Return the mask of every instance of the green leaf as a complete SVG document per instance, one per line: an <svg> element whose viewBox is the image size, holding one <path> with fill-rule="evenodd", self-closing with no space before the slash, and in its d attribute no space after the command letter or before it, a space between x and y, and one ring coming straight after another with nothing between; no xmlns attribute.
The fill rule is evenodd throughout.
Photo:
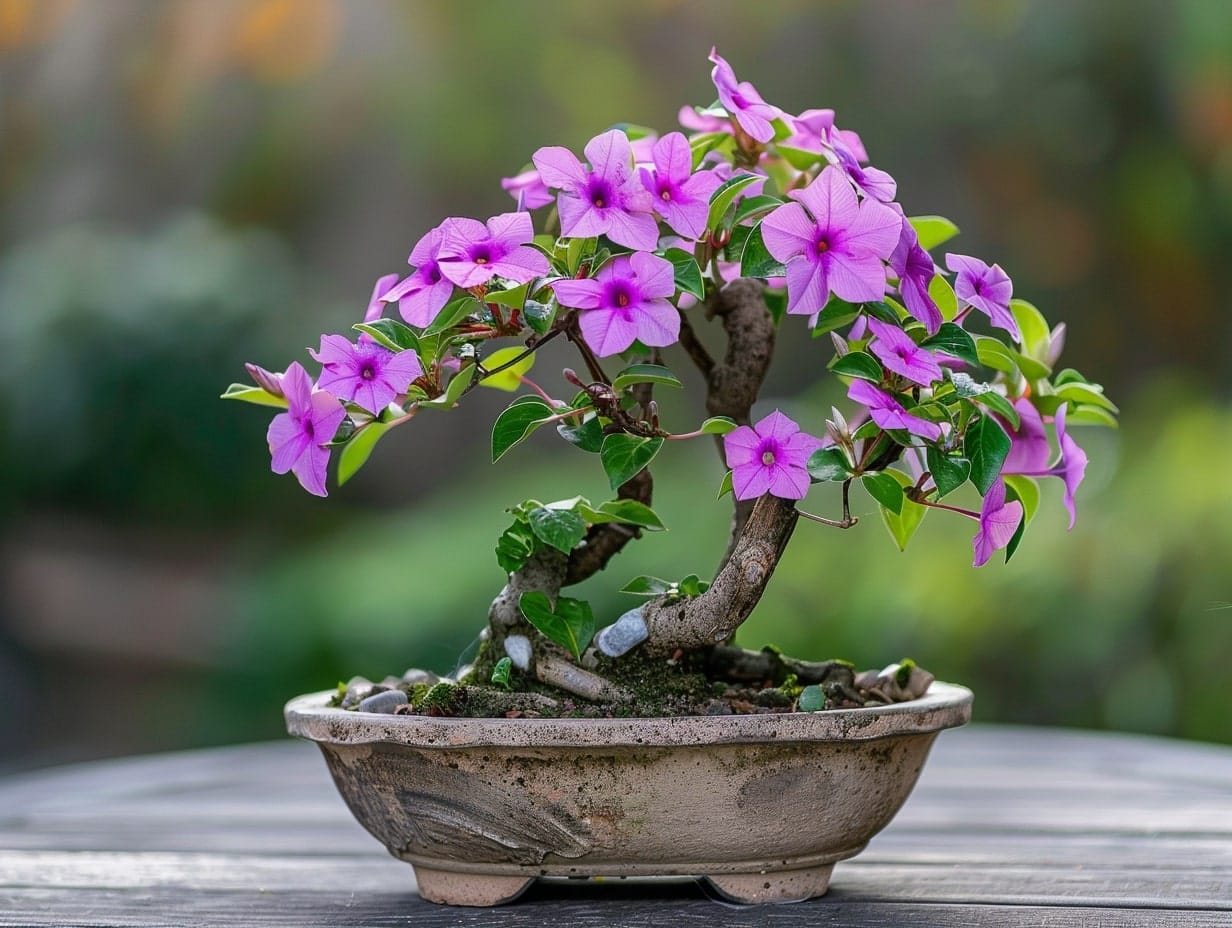
<svg viewBox="0 0 1232 928"><path fill-rule="evenodd" d="M774 322L777 326L781 321L786 313L788 298L785 288L769 288L764 290L762 296Z"/></svg>
<svg viewBox="0 0 1232 928"><path fill-rule="evenodd" d="M557 424L557 433L567 441L585 451L599 454L604 437L603 429L597 415L591 415L579 425L570 425L568 419Z"/></svg>
<svg viewBox="0 0 1232 928"><path fill-rule="evenodd" d="M1118 407L1105 396L1102 389L1099 385L1091 384L1070 383L1056 390L1055 395L1058 399L1075 403L1096 406L1114 413L1119 412Z"/></svg>
<svg viewBox="0 0 1232 928"><path fill-rule="evenodd" d="M580 660L581 654L589 645L595 631L595 621L589 602L559 596L554 608L546 595L538 591L524 592L519 599L519 608L526 619L547 638L570 652L576 660Z"/></svg>
<svg viewBox="0 0 1232 928"><path fill-rule="evenodd" d="M927 466L937 490L939 500L964 484L971 474L971 462L966 458L955 455L945 455L929 444L926 448Z"/></svg>
<svg viewBox="0 0 1232 928"><path fill-rule="evenodd" d="M830 370L837 374L850 376L871 381L875 383L880 382L885 375L880 362L866 352L854 351L834 360L830 366Z"/></svg>
<svg viewBox="0 0 1232 928"><path fill-rule="evenodd" d="M725 474L721 481L719 489L715 499L720 499L725 495L733 492L733 472L729 469Z"/></svg>
<svg viewBox="0 0 1232 928"><path fill-rule="evenodd" d="M1018 325L1023 338L1023 345L1027 352L1034 356L1041 356L1046 351L1051 339L1050 329L1042 314L1033 304L1021 299L1012 299L1009 304L1011 312Z"/></svg>
<svg viewBox="0 0 1232 928"><path fill-rule="evenodd" d="M522 441L544 420L553 416L553 411L543 400L536 396L523 396L518 398L500 414L493 425L492 436L492 461L497 461L509 450Z"/></svg>
<svg viewBox="0 0 1232 928"><path fill-rule="evenodd" d="M506 690L511 689L510 679L512 667L512 660L507 655L498 660L494 666L491 676L490 681L494 686L499 686Z"/></svg>
<svg viewBox="0 0 1232 928"><path fill-rule="evenodd" d="M777 196L763 194L758 196L745 198L737 206L734 222L738 225L748 219L758 217L773 210L785 202Z"/></svg>
<svg viewBox="0 0 1232 928"><path fill-rule="evenodd" d="M1007 420L1011 428L1016 430L1020 428L1020 414L1005 396L995 390L989 390L975 398L977 402L984 404L992 411L997 413Z"/></svg>
<svg viewBox="0 0 1232 928"><path fill-rule="evenodd" d="M940 352L959 359L973 366L979 366L980 363L975 342L971 336L959 326L950 322L944 322L937 333L921 342L921 347Z"/></svg>
<svg viewBox="0 0 1232 928"><path fill-rule="evenodd" d="M508 289L496 291L490 291L484 295L484 302L494 303L515 309L521 309L527 297L529 282Z"/></svg>
<svg viewBox="0 0 1232 928"><path fill-rule="evenodd" d="M1066 421L1067 427L1073 425L1098 425L1113 428L1118 428L1118 421L1111 413L1099 407L1084 405L1078 407L1067 414Z"/></svg>
<svg viewBox="0 0 1232 928"><path fill-rule="evenodd" d="M528 299L523 306L523 318L531 329L538 335L544 335L549 331L555 315L554 303L541 303L534 300Z"/></svg>
<svg viewBox="0 0 1232 928"><path fill-rule="evenodd" d="M343 445L339 457L337 472L337 486L343 486L365 463L379 439L393 426L394 422L372 421L356 432L352 438Z"/></svg>
<svg viewBox="0 0 1232 928"><path fill-rule="evenodd" d="M1010 438L998 423L989 416L982 416L971 423L968 427L964 441L964 453L971 463L971 479L982 496L986 495L998 476L1011 446Z"/></svg>
<svg viewBox="0 0 1232 928"><path fill-rule="evenodd" d="M1051 373L1051 368L1043 362L1016 351L1013 354L1018 365L1023 374L1028 380L1037 381L1047 378Z"/></svg>
<svg viewBox="0 0 1232 928"><path fill-rule="evenodd" d="M896 513L882 506L880 510L883 521L900 551L905 551L907 544L918 528L927 513L927 508L903 497L901 512ZM883 472L894 478L903 489L914 484L911 478L906 474L893 470Z"/></svg>
<svg viewBox="0 0 1232 928"><path fill-rule="evenodd" d="M908 221L916 232L920 246L926 250L930 250L954 237L959 232L959 228L950 220L940 216L928 215L927 216L909 217Z"/></svg>
<svg viewBox="0 0 1232 928"><path fill-rule="evenodd" d="M1080 372L1072 368L1065 368L1054 376L1053 381L1054 387L1058 388L1069 383L1087 384L1090 382Z"/></svg>
<svg viewBox="0 0 1232 928"><path fill-rule="evenodd" d="M521 377L533 367L536 357L535 353L527 353L525 348L518 346L509 346L497 350L483 359L484 370L492 371L504 367L500 372L482 378L479 382L481 386L497 389L507 392L515 392L522 387Z"/></svg>
<svg viewBox="0 0 1232 928"><path fill-rule="evenodd" d="M1010 496L1019 500L1023 504L1025 520L1030 522L1038 510L1041 498L1041 493L1038 482L1031 477L1020 475L1005 475L1003 478Z"/></svg>
<svg viewBox="0 0 1232 928"><path fill-rule="evenodd" d="M367 322L358 323L352 326L354 330L368 334L374 341L391 350L397 352L404 350L419 350L419 338L410 327L398 320L383 318Z"/></svg>
<svg viewBox="0 0 1232 928"><path fill-rule="evenodd" d="M797 710L805 712L814 712L824 710L825 706L825 696L819 684L811 684L802 689L797 700Z"/></svg>
<svg viewBox="0 0 1232 928"><path fill-rule="evenodd" d="M744 189L757 182L765 179L762 175L752 174L739 174L730 178L719 186L710 197L710 207L706 227L712 230L718 227L724 216L735 200Z"/></svg>
<svg viewBox="0 0 1232 928"><path fill-rule="evenodd" d="M691 294L699 300L704 299L705 295L704 284L700 267L692 254L680 248L670 248L664 253L664 257L673 264L675 285L679 291Z"/></svg>
<svg viewBox="0 0 1232 928"><path fill-rule="evenodd" d="M471 314L480 312L483 308L479 302L469 295L458 298L447 304L437 316L435 320L422 332L425 337L437 334L449 329Z"/></svg>
<svg viewBox="0 0 1232 928"><path fill-rule="evenodd" d="M707 153L720 147L727 146L734 141L730 132L718 132L700 133L690 139L690 147L692 154L692 168L695 172Z"/></svg>
<svg viewBox="0 0 1232 928"><path fill-rule="evenodd" d="M930 282L928 290L929 295L940 311L944 320L952 320L957 316L958 310L957 298L951 285L945 277L938 272Z"/></svg>
<svg viewBox="0 0 1232 928"><path fill-rule="evenodd" d="M680 380L667 368L659 365L644 363L631 365L618 373L613 381L613 388L619 391L636 384L647 383L670 386L679 388L683 386Z"/></svg>
<svg viewBox="0 0 1232 928"><path fill-rule="evenodd" d="M663 438L650 438L619 433L606 436L601 447L600 456L611 487L614 491L650 464L661 448L664 442Z"/></svg>
<svg viewBox="0 0 1232 928"><path fill-rule="evenodd" d="M527 524L519 520L516 521L500 535L497 542L495 551L499 566L509 574L522 568L534 552L536 545L536 538Z"/></svg>
<svg viewBox="0 0 1232 928"><path fill-rule="evenodd" d="M289 404L286 398L276 396L257 386L237 383L233 383L219 397L223 399L237 400L257 405L282 409L287 409Z"/></svg>
<svg viewBox="0 0 1232 928"><path fill-rule="evenodd" d="M541 507L531 511L528 518L530 527L536 536L546 544L566 554L570 553L586 534L586 524L580 516L571 511Z"/></svg>
<svg viewBox="0 0 1232 928"><path fill-rule="evenodd" d="M636 500L618 499L602 503L595 511L599 514L605 516L611 521L634 525L653 531L659 531L667 529L660 517L648 506Z"/></svg>
<svg viewBox="0 0 1232 928"><path fill-rule="evenodd" d="M675 586L673 583L657 577L646 575L642 575L635 578L621 588L620 592L641 596L653 597L665 594Z"/></svg>
<svg viewBox="0 0 1232 928"><path fill-rule="evenodd" d="M765 278L785 276L786 271L785 266L771 255L765 245L762 234L762 226L759 222L748 237L740 259L741 267L741 276L766 279Z"/></svg>
<svg viewBox="0 0 1232 928"><path fill-rule="evenodd" d="M904 501L903 487L896 479L887 472L864 474L861 481L866 491L878 502L884 507L897 515L901 513Z"/></svg>
<svg viewBox="0 0 1232 928"><path fill-rule="evenodd" d="M594 253L597 246L597 238L570 238L566 246L566 268L570 277L575 277L585 257Z"/></svg>
<svg viewBox="0 0 1232 928"><path fill-rule="evenodd" d="M1010 374L1016 374L1019 370L1014 352L998 339L987 336L976 336L977 358L981 365Z"/></svg>
<svg viewBox="0 0 1232 928"><path fill-rule="evenodd" d="M737 423L728 417L723 416L709 417L703 422L699 430L703 434L724 435L733 431L739 427Z"/></svg>
<svg viewBox="0 0 1232 928"><path fill-rule="evenodd" d="M837 297L831 297L819 315L815 326L812 331L813 336L816 337L845 326L852 322L859 316L860 306L843 300Z"/></svg>
<svg viewBox="0 0 1232 928"><path fill-rule="evenodd" d="M895 325L901 325L902 318L907 315L905 309L901 313L894 308L900 304L895 303L891 305L889 301L872 301L862 304L863 311L885 323Z"/></svg>
<svg viewBox="0 0 1232 928"><path fill-rule="evenodd" d="M444 394L432 400L421 402L420 405L428 409L447 410L453 408L463 394L470 386L473 381L476 370L474 364L468 364L454 374L447 385Z"/></svg>
<svg viewBox="0 0 1232 928"><path fill-rule="evenodd" d="M695 598L705 592L709 587L709 583L701 580L696 574L690 574L681 579L676 585L680 594L687 598Z"/></svg>
<svg viewBox="0 0 1232 928"><path fill-rule="evenodd" d="M775 151L781 156L793 167L800 171L806 171L824 160L824 156L819 152L779 144L775 146Z"/></svg>
<svg viewBox="0 0 1232 928"><path fill-rule="evenodd" d="M1027 521L1024 516L1020 521L1005 550L1005 563L1007 563L1016 552L1025 533Z"/></svg>
<svg viewBox="0 0 1232 928"><path fill-rule="evenodd" d="M806 466L811 478L816 481L844 481L850 476L850 466L843 451L837 447L821 448L814 452L808 460Z"/></svg>

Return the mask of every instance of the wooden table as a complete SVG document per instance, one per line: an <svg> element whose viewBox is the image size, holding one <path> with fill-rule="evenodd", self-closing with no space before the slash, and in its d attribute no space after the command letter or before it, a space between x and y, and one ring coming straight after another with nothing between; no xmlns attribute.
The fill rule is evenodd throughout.
<svg viewBox="0 0 1232 928"><path fill-rule="evenodd" d="M516 903L496 910L451 909L423 903L415 893L411 867L391 858L352 819L336 794L314 746L291 741L103 762L30 773L0 781L0 926L485 926L840 926L1232 926L1232 748L1124 736L978 726L942 734L916 791L892 825L858 858L838 865L828 897L806 903L756 909L711 901L697 882L542 882Z"/></svg>

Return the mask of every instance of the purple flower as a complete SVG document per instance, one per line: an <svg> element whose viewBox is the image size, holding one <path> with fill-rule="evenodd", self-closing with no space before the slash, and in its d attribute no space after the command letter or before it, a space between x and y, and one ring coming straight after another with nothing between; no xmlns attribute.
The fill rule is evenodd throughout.
<svg viewBox="0 0 1232 928"><path fill-rule="evenodd" d="M726 461L732 470L733 492L737 500L751 499L768 492L783 499L802 499L808 491L810 480L806 467L809 457L824 444L821 440L800 430L796 422L776 410L752 426L742 426L723 436Z"/></svg>
<svg viewBox="0 0 1232 928"><path fill-rule="evenodd" d="M784 146L810 151L821 152L830 148L830 134L834 124L835 113L833 109L810 109L794 117L788 117L788 122L793 130L793 134L783 141Z"/></svg>
<svg viewBox="0 0 1232 928"><path fill-rule="evenodd" d="M357 344L352 344L343 335L321 335L320 351L308 353L323 366L317 387L333 392L338 398L354 402L375 416L399 394L405 393L409 384L424 373L418 357L414 351L406 350L395 353L374 341L361 339Z"/></svg>
<svg viewBox="0 0 1232 928"><path fill-rule="evenodd" d="M1058 459L1052 465L1048 465L1049 447L1042 419L1031 403L1023 397L1014 404L1022 419L1019 431L1010 431L1011 449L1002 468L1002 474L1018 474L1034 477L1059 477L1065 485L1064 503L1070 516L1069 529L1073 528L1076 520L1075 493L1084 478L1088 460L1086 453L1066 432L1065 423L1067 407L1064 403L1056 410L1055 426L1060 452Z"/></svg>
<svg viewBox="0 0 1232 928"><path fill-rule="evenodd" d="M709 210L709 197L722 182L714 172L704 170L692 174L692 156L688 142L681 133L674 132L666 135L655 144L652 151L654 169L642 168L640 172L643 185L652 197L656 211L677 234L691 240L699 239L705 231Z"/></svg>
<svg viewBox="0 0 1232 928"><path fill-rule="evenodd" d="M831 292L852 303L880 300L885 296L886 278L883 260L889 256L898 242L902 219L891 208L870 199L858 201L855 191L840 169L828 165L808 187L794 195L801 202L782 205L767 216L762 223L763 238L768 251L787 266L788 313L810 315L825 306Z"/></svg>
<svg viewBox="0 0 1232 928"><path fill-rule="evenodd" d="M750 82L738 82L731 65L718 54L713 47L708 59L715 64L711 75L723 107L735 118L741 129L758 142L765 143L773 139L775 131L771 121L779 117L780 111L775 107L766 103Z"/></svg>
<svg viewBox="0 0 1232 928"><path fill-rule="evenodd" d="M930 441L935 441L941 437L942 430L940 425L910 413L891 395L873 386L865 380L857 379L850 384L847 394L848 398L866 407L872 420L880 427L887 430L904 430Z"/></svg>
<svg viewBox="0 0 1232 928"><path fill-rule="evenodd" d="M604 357L624 351L637 339L647 346L662 347L675 343L679 337L680 321L677 311L667 299L675 292L673 264L663 258L642 251L630 255L617 257L606 263L593 278L578 280L557 280L552 285L560 304L580 309L579 323L585 341L599 356Z"/></svg>
<svg viewBox="0 0 1232 928"><path fill-rule="evenodd" d="M511 212L493 217L485 224L473 219L451 218L442 223L443 240L439 254L439 271L453 283L466 289L481 286L497 276L519 283L524 283L549 272L548 260L541 252L527 244L534 236L532 220L526 212Z"/></svg>
<svg viewBox="0 0 1232 928"><path fill-rule="evenodd" d="M658 226L651 212L651 198L634 173L631 147L626 135L618 130L610 130L590 140L584 149L591 167L588 171L571 151L559 146L544 147L535 152L533 160L545 184L562 192L557 200L563 237L588 237L606 235L614 242L638 250L653 250L658 242Z"/></svg>
<svg viewBox="0 0 1232 928"><path fill-rule="evenodd" d="M973 540L974 550L974 566L979 567L988 561L994 551L1005 548L1013 538L1023 517L1023 505L1018 500L1006 503L1006 489L1004 481L998 477L984 498L979 518L979 529Z"/></svg>
<svg viewBox="0 0 1232 928"><path fill-rule="evenodd" d="M430 231L417 242L407 260L416 269L410 275L385 293L382 298L386 302L398 301L400 314L408 324L419 327L429 326L440 311L448 302L454 291L453 283L444 277L439 266L439 257L444 238L442 228L438 226Z"/></svg>
<svg viewBox="0 0 1232 928"><path fill-rule="evenodd" d="M869 346L872 353L890 370L921 386L928 386L942 378L942 371L934 355L926 349L919 346L899 327L870 317L868 324L876 338Z"/></svg>
<svg viewBox="0 0 1232 928"><path fill-rule="evenodd" d="M324 445L332 440L346 413L335 396L323 390L314 390L308 375L298 362L293 362L281 377L281 386L289 405L288 411L275 416L268 429L267 437L272 459L272 471L277 474L293 472L305 490L317 496L326 497L325 476L330 453Z"/></svg>
<svg viewBox="0 0 1232 928"><path fill-rule="evenodd" d="M867 196L884 203L891 203L896 195L897 185L893 177L885 171L869 166L861 166L855 155L844 144L834 144L834 152L839 167L844 171L859 190Z"/></svg>
<svg viewBox="0 0 1232 928"><path fill-rule="evenodd" d="M942 313L929 293L929 287L936 273L935 263L927 251L919 245L917 234L909 222L903 217L899 240L889 260L892 269L899 279L899 289L904 304L913 317L924 324L930 335L936 334L943 322Z"/></svg>
<svg viewBox="0 0 1232 928"><path fill-rule="evenodd" d="M725 119L715 116L701 114L693 106L683 106L678 113L678 121L682 127L697 132L723 132L729 134L733 134L733 128L730 119Z"/></svg>
<svg viewBox="0 0 1232 928"><path fill-rule="evenodd" d="M504 190L514 197L518 210L532 210L551 203L554 199L537 170L529 169L513 177L501 179L501 185Z"/></svg>
<svg viewBox="0 0 1232 928"><path fill-rule="evenodd" d="M1012 292L1012 281L998 264L989 265L977 258L950 253L946 255L946 265L949 270L957 272L954 289L958 299L988 315L993 325L1009 331L1015 342L1021 342L1022 337L1018 325L1009 308Z"/></svg>

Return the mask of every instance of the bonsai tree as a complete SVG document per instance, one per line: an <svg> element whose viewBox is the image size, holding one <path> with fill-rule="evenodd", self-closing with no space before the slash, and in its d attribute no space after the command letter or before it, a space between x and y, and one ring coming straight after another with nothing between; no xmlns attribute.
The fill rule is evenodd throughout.
<svg viewBox="0 0 1232 928"><path fill-rule="evenodd" d="M354 335L322 335L313 376L297 361L278 374L249 364L255 386L233 385L224 396L282 408L267 431L274 473L292 473L309 493L325 496L328 459L336 452L339 484L358 471L382 436L426 410L458 410L479 386L522 392L495 420L490 440L494 463L539 429L554 430L567 452L589 455L607 476L613 498L519 501L494 550L509 579L492 603L483 645L473 665L454 682L416 671L383 687L359 685L339 690L342 705L439 714L662 713L814 709L918 697L932 678L908 662L857 676L844 661L806 662L732 646L733 636L755 608L801 518L840 530L854 528L850 493L870 494L900 550L931 509L972 520L974 565L1015 553L1038 506L1040 479L1062 480L1071 527L1087 457L1068 432L1075 423L1115 425L1114 408L1098 385L1058 363L1066 330L1014 295L1007 272L974 256L947 252L940 268L932 253L958 230L939 216L907 217L897 203L894 177L871 165L858 134L838 127L831 109L791 115L768 103L712 50L716 104L679 113L687 135L625 125L602 132L587 143L582 157L563 147L541 147L523 172L502 182L517 207L486 220L448 218L419 238L409 254L410 274L381 276ZM715 483L735 503L729 541L712 580L635 577L623 589L645 601L615 620L600 624L587 603L564 592L603 569L628 542L665 527L653 508L653 462L680 440L714 441L721 463ZM752 417L782 327L828 351L826 371L844 386L848 403L823 422L798 423L780 411ZM671 367L694 365L705 387L706 421L677 423L661 418L654 393L683 386ZM539 350L555 340L571 344L577 366L544 383L527 376ZM801 508L812 483L841 485L841 510L821 515ZM704 324L721 327L726 347L714 354L697 334ZM953 502L968 484L981 502L970 508Z"/></svg>

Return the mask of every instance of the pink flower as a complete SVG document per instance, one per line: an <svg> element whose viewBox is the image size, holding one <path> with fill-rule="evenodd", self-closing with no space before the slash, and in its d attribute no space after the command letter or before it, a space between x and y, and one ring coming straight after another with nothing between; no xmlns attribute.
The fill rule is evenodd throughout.
<svg viewBox="0 0 1232 928"><path fill-rule="evenodd" d="M510 178L502 178L501 183L502 188L512 196L517 203L517 210L532 210L551 203L554 198L542 180L538 171L532 168Z"/></svg>
<svg viewBox="0 0 1232 928"><path fill-rule="evenodd" d="M440 226L430 231L417 242L407 260L415 269L409 276L382 295L383 302L398 302L401 315L410 326L425 327L430 325L442 308L449 302L454 290L453 283L442 275L439 265L439 257L444 237Z"/></svg>
<svg viewBox="0 0 1232 928"><path fill-rule="evenodd" d="M323 366L317 388L332 391L338 398L352 401L374 415L378 415L398 395L405 392L412 381L423 375L423 368L415 351L407 350L395 353L370 339L353 344L341 335L321 335L320 351L308 353Z"/></svg>
<svg viewBox="0 0 1232 928"><path fill-rule="evenodd" d="M533 239L534 233L531 217L525 212L511 212L492 217L485 224L473 219L463 218L448 218L441 226L443 238L439 253L439 266L442 274L459 287L470 288L485 284L494 277L501 277L522 284L549 272L547 257L527 243Z"/></svg>
<svg viewBox="0 0 1232 928"><path fill-rule="evenodd" d="M752 499L768 492L783 499L802 499L808 492L810 481L806 466L810 456L824 444L821 440L800 430L797 423L776 410L752 426L741 426L723 437L726 460L732 471L733 492L738 500Z"/></svg>
<svg viewBox="0 0 1232 928"><path fill-rule="evenodd" d="M1088 462L1087 454L1066 432L1066 404L1060 405L1055 415L1055 427L1061 454L1053 464L1048 464L1050 449L1042 418L1033 405L1026 398L1020 398L1014 404L1020 415L1020 428L1016 431L1008 430L1011 440L1011 448L1002 468L1002 474L1017 474L1034 477L1054 476L1062 479L1065 487L1064 503L1070 516L1069 527L1071 531L1076 521L1075 497L1076 491L1083 480Z"/></svg>
<svg viewBox="0 0 1232 928"><path fill-rule="evenodd" d="M709 211L709 198L722 182L714 171L704 170L692 174L692 157L688 142L682 134L674 132L666 135L655 144L652 151L654 169L642 168L640 173L643 185L652 196L656 211L663 217L669 227L679 235L690 240L697 240L704 233Z"/></svg>
<svg viewBox="0 0 1232 928"><path fill-rule="evenodd" d="M645 252L636 252L628 256L619 256L604 264L594 278L578 280L558 280L551 284L561 305L580 309L579 324L586 342L601 358L624 351L637 339L647 346L662 347L675 343L679 336L680 320L677 311L667 299L675 292L673 265L665 259Z"/></svg>
<svg viewBox="0 0 1232 928"><path fill-rule="evenodd" d="M288 411L275 416L268 429L267 438L272 460L271 467L275 474L293 472L305 490L317 496L326 497L325 478L330 452L324 445L332 441L346 413L336 397L325 390L314 390L310 379L299 362L293 362L281 376L281 388L288 401Z"/></svg>
<svg viewBox="0 0 1232 928"><path fill-rule="evenodd" d="M974 550L974 566L981 566L988 561L994 551L1005 548L1012 539L1023 517L1024 510L1021 501L1006 502L1006 489L1004 481L998 477L984 498L979 519L979 529L973 540Z"/></svg>
<svg viewBox="0 0 1232 928"><path fill-rule="evenodd" d="M1011 279L998 264L989 265L977 258L950 253L946 257L946 265L949 270L957 272L954 287L956 298L990 317L991 324L1009 332L1016 343L1021 342L1022 338L1018 325L1009 307L1013 289Z"/></svg>
<svg viewBox="0 0 1232 928"><path fill-rule="evenodd" d="M942 372L935 356L926 349L919 347L901 328L870 317L868 323L876 339L868 347L886 368L921 386L929 386L942 379Z"/></svg>
<svg viewBox="0 0 1232 928"><path fill-rule="evenodd" d="M718 92L720 102L749 136L762 144L773 140L775 130L771 122L781 114L776 107L766 103L751 83L738 81L730 64L718 54L713 47L708 59L715 65L712 71L712 79Z"/></svg>
<svg viewBox="0 0 1232 928"><path fill-rule="evenodd" d="M863 379L857 379L852 382L848 390L848 397L866 407L872 420L880 427L887 430L904 430L930 441L936 441L943 433L940 425L910 413L891 395L878 389Z"/></svg>

